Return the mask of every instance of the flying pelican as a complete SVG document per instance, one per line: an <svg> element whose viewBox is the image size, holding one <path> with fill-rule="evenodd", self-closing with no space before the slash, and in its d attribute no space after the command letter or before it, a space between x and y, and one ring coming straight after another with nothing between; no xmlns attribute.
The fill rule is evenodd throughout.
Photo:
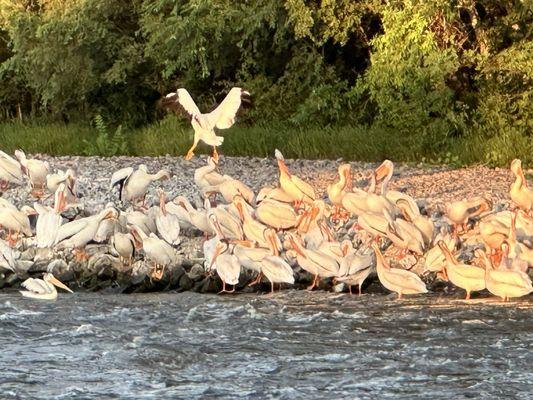
<svg viewBox="0 0 533 400"><path fill-rule="evenodd" d="M62 218L61 213L65 208L65 202L64 198L65 184L61 183L57 188L54 195L54 208L45 207L38 203L34 203L34 208L39 214L36 225L36 235L37 247L41 248L52 247L57 243L57 240L59 229L62 223Z"/></svg>
<svg viewBox="0 0 533 400"><path fill-rule="evenodd" d="M34 299L47 300L55 300L57 297L57 291L55 287L61 288L73 294L73 291L56 278L50 273L46 273L43 275L43 279L29 278L21 284L27 291L20 291L23 297L26 297Z"/></svg>
<svg viewBox="0 0 533 400"><path fill-rule="evenodd" d="M12 157L0 150L0 190L6 190L10 182L18 185L22 185L23 181L23 174L20 163Z"/></svg>
<svg viewBox="0 0 533 400"><path fill-rule="evenodd" d="M155 181L169 179L171 173L167 170L161 170L154 174L149 174L146 165L141 164L136 171L131 167L127 167L115 172L111 178L111 188L118 186L119 188L119 197L121 201L131 201L134 207L136 206L136 200L142 197L142 206L144 206L145 195L150 184Z"/></svg>
<svg viewBox="0 0 533 400"><path fill-rule="evenodd" d="M211 112L206 114L201 113L194 101L186 89L181 88L174 92L167 94L161 101L162 106L170 108L176 111L184 111L190 119L194 132L194 141L185 158L187 160L191 159L194 154L194 150L200 140L208 145L213 146L213 159L218 162L218 157L217 146L222 145L224 138L216 135L215 128L220 129L228 129L234 124L236 115L242 105L246 105L251 103L250 93L238 87L233 87L220 105Z"/></svg>
<svg viewBox="0 0 533 400"><path fill-rule="evenodd" d="M46 183L46 178L49 172L50 168L48 162L35 159L27 159L25 153L21 150L15 150L15 156L19 161L19 162L22 167L22 171L28 176L32 190L32 194L39 197L43 194Z"/></svg>

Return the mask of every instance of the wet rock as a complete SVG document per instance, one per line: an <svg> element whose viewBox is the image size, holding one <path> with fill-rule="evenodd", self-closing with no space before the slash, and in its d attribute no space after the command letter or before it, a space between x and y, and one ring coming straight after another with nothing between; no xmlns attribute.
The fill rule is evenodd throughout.
<svg viewBox="0 0 533 400"><path fill-rule="evenodd" d="M55 277L64 282L68 282L75 279L75 275L73 271L69 269L69 267L66 261L62 259L58 259L51 261L47 268L47 272L52 273Z"/></svg>
<svg viewBox="0 0 533 400"><path fill-rule="evenodd" d="M131 283L134 285L138 285L142 283L145 279L149 273L151 269L149 265L145 262L141 260L134 263L132 267L131 276Z"/></svg>
<svg viewBox="0 0 533 400"><path fill-rule="evenodd" d="M189 272L187 273L188 277L194 281L199 281L203 279L205 275L205 271L203 267L199 264L194 264L191 268Z"/></svg>

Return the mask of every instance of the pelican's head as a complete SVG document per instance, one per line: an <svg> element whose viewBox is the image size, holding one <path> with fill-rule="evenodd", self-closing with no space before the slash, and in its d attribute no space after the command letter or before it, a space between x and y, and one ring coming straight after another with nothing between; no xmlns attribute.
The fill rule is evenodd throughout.
<svg viewBox="0 0 533 400"><path fill-rule="evenodd" d="M339 176L344 178L346 182L346 189L351 190L353 186L351 176L351 165L347 163L339 166L338 169Z"/></svg>
<svg viewBox="0 0 533 400"><path fill-rule="evenodd" d="M118 219L119 215L119 211L113 206L109 207L107 207L103 210L101 212L102 218L103 220L110 219Z"/></svg>
<svg viewBox="0 0 533 400"><path fill-rule="evenodd" d="M375 171L375 176L377 181L379 181L385 178L386 177L392 176L394 166L391 160L385 160Z"/></svg>
<svg viewBox="0 0 533 400"><path fill-rule="evenodd" d="M521 160L519 159L514 159L511 163L511 164L510 168L513 173L518 174L519 174L522 168L521 167Z"/></svg>
<svg viewBox="0 0 533 400"><path fill-rule="evenodd" d="M275 149L275 155L276 159L278 159L280 161L284 161L284 157L282 153L277 149Z"/></svg>
<svg viewBox="0 0 533 400"><path fill-rule="evenodd" d="M62 182L57 188L54 195L54 210L59 213L63 211L65 209L66 205L65 197L66 185Z"/></svg>
<svg viewBox="0 0 533 400"><path fill-rule="evenodd" d="M133 238L133 241L135 249L141 249L143 246L143 236L147 236L138 227L133 224L127 224L127 227L130 231Z"/></svg>
<svg viewBox="0 0 533 400"><path fill-rule="evenodd" d="M481 260L481 261L486 269L491 268L492 270L492 264L486 255L485 251L484 251L480 248L478 248L474 250L474 254L477 259Z"/></svg>
<svg viewBox="0 0 533 400"><path fill-rule="evenodd" d="M45 273L43 276L43 280L48 283L50 283L57 287L65 290L71 293L73 293L73 291L60 281L57 278L56 279L52 273Z"/></svg>
<svg viewBox="0 0 533 400"><path fill-rule="evenodd" d="M21 207L20 211L27 215L27 216L36 215L38 214L36 210L29 206L25 205Z"/></svg>
<svg viewBox="0 0 533 400"><path fill-rule="evenodd" d="M146 165L144 164L140 164L138 167L138 169L146 173L148 173L148 169Z"/></svg>
<svg viewBox="0 0 533 400"><path fill-rule="evenodd" d="M209 270L211 270L218 257L225 252L229 250L229 242L225 239L221 239L216 243L213 255L211 259L211 262L209 266Z"/></svg>

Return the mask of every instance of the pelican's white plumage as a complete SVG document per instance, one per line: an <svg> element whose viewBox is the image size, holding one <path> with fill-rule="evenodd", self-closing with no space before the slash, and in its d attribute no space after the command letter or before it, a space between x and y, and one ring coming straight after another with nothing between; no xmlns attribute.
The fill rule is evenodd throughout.
<svg viewBox="0 0 533 400"><path fill-rule="evenodd" d="M53 300L57 298L57 293L56 286L65 290L71 293L73 293L71 289L70 289L56 278L50 273L45 273L43 279L29 278L21 284L27 290L19 292L25 297L36 299L45 300Z"/></svg>
<svg viewBox="0 0 533 400"><path fill-rule="evenodd" d="M54 195L55 197L54 208L44 207L37 203L34 204L34 208L39 214L36 225L36 233L37 247L42 248L50 247L54 246L57 242L58 235L62 222L61 212L65 207L64 196L65 184L61 183L57 188Z"/></svg>
<svg viewBox="0 0 533 400"><path fill-rule="evenodd" d="M23 182L23 174L20 163L15 159L4 152L0 150L0 188L5 189L11 182L20 186Z"/></svg>
<svg viewBox="0 0 533 400"><path fill-rule="evenodd" d="M22 171L28 176L31 186L33 190L38 190L42 191L46 184L46 178L49 172L50 168L48 162L40 160L34 159L27 159L25 153L21 150L15 150L15 156L19 161L19 162L22 167Z"/></svg>
<svg viewBox="0 0 533 400"><path fill-rule="evenodd" d="M214 148L213 155L214 160L218 161L218 154L215 148L223 143L224 138L216 135L215 128L220 129L228 129L234 124L237 113L243 103L250 103L250 93L238 87L233 87L219 106L209 113L201 113L194 101L186 89L181 88L174 92L168 94L162 99L161 104L176 111L184 111L190 119L194 132L194 141L186 156L187 161L195 154L193 152L200 140Z"/></svg>
<svg viewBox="0 0 533 400"><path fill-rule="evenodd" d="M111 178L111 188L118 186L119 188L119 197L121 201L131 201L135 206L135 201L140 198L144 199L149 186L153 181L168 179L170 178L170 172L167 170L161 170L154 174L149 174L146 165L142 164L135 170L131 167L127 167L119 170L114 173Z"/></svg>

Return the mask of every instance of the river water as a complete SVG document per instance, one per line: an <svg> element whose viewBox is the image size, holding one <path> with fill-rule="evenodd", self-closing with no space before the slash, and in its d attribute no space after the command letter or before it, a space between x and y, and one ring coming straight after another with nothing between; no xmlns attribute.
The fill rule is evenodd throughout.
<svg viewBox="0 0 533 400"><path fill-rule="evenodd" d="M291 290L264 296L238 295L223 296L182 293L120 295L96 293L59 294L57 301L46 302L24 299L16 292L0 293L0 398L5 399L82 399L261 398L291 399L302 398L435 398L530 398L533 388L533 301L528 300L506 304L483 301L470 303L432 295L396 301L390 296L378 295L351 296L343 294Z"/></svg>

